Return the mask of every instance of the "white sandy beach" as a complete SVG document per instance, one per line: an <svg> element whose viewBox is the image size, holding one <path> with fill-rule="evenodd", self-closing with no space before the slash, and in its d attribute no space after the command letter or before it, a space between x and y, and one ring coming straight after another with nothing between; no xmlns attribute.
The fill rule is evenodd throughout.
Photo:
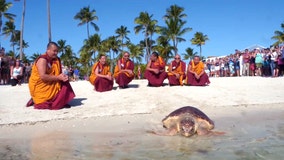
<svg viewBox="0 0 284 160"><path fill-rule="evenodd" d="M9 86L0 86L0 123L1 127L0 134L0 156L6 159L18 159L14 157L25 159L56 159L76 159L106 159L189 159L230 159L279 159L284 156L284 77L274 78L252 77L229 77L227 78L210 78L211 84L205 87L181 86L147 87L147 80L133 80L128 89L117 89L116 84L113 91L100 93L93 90L93 86L87 81L70 82L77 97L71 102L72 108L53 111L47 110L36 110L32 107L26 108L25 105L30 97L27 84L13 87ZM224 136L213 137L205 136L195 136L188 138L179 136L167 137L148 134L146 130L163 130L161 120L173 110L188 105L197 107L209 116L215 123L215 130L227 132Z"/></svg>

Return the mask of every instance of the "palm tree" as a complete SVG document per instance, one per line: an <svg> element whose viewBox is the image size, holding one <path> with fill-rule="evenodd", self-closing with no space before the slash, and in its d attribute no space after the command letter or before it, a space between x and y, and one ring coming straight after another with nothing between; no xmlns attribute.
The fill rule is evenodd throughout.
<svg viewBox="0 0 284 160"><path fill-rule="evenodd" d="M3 15L6 18L10 21L14 22L14 17L16 17L16 15L9 13L7 13L8 9L13 5L11 4L13 3L9 2L7 4L5 0L0 0L0 36L2 35L2 31L3 19ZM0 48L1 46L1 39L0 41Z"/></svg>
<svg viewBox="0 0 284 160"><path fill-rule="evenodd" d="M124 43L124 39L126 39L129 43L130 38L129 40L129 37L127 37L127 34L131 32L128 30L127 31L127 27L121 25L120 28L116 29L115 32L117 34L116 38L118 38L121 42L121 51L123 51L123 47L127 44Z"/></svg>
<svg viewBox="0 0 284 160"><path fill-rule="evenodd" d="M175 54L179 53L178 52L178 43L181 42L186 41L185 39L181 37L183 35L188 32L192 30L192 28L187 27L183 28L186 23L187 22L183 20L187 15L183 13L184 10L185 9L176 5L172 5L171 7L166 10L166 14L164 17L166 25L166 27L163 27L162 30L162 35L166 36L170 39L172 40L174 48Z"/></svg>
<svg viewBox="0 0 284 160"><path fill-rule="evenodd" d="M189 47L187 48L186 49L186 53L184 53L182 54L184 58L184 60L193 59L193 57L197 55L198 53L193 51L193 49Z"/></svg>
<svg viewBox="0 0 284 160"><path fill-rule="evenodd" d="M128 45L128 46L130 54L130 58L134 58L133 59L134 64L137 64L141 62L142 60L143 54L144 56L143 49L141 46L142 45L137 44L139 45L135 45L131 43L129 44Z"/></svg>
<svg viewBox="0 0 284 160"><path fill-rule="evenodd" d="M5 35L5 39L6 38L10 36L10 40L12 44L13 48L13 52L15 53L14 44L15 46L14 40L16 39L16 35L17 31L15 25L14 26L14 22L10 21L7 21L6 20L5 25L2 30L3 30L2 36L3 35Z"/></svg>
<svg viewBox="0 0 284 160"><path fill-rule="evenodd" d="M80 56L84 62L88 62L88 65L85 66L90 68L92 66L92 62L94 60L95 62L96 58L95 53L100 50L101 44L101 40L100 35L96 34L93 35L88 38L89 39L84 40L84 44L82 48L80 50L81 54ZM90 70L88 68L87 73L88 74ZM92 60L92 56L94 56L94 59Z"/></svg>
<svg viewBox="0 0 284 160"><path fill-rule="evenodd" d="M29 45L27 41L26 43L23 39L22 44L22 55L24 60L24 56L25 54L24 49L29 47ZM20 43L17 44L18 47L15 49L20 50ZM20 31L19 30L19 32L20 32Z"/></svg>
<svg viewBox="0 0 284 160"><path fill-rule="evenodd" d="M176 5L172 5L172 6L169 7L171 8L167 8L166 13L166 15L164 17L165 20L173 19L175 21L183 22L182 19L187 17L187 15L183 13L184 10L185 9Z"/></svg>
<svg viewBox="0 0 284 160"><path fill-rule="evenodd" d="M32 62L33 62L42 54L38 53L35 53L30 57Z"/></svg>
<svg viewBox="0 0 284 160"><path fill-rule="evenodd" d="M19 47L20 53L20 60L24 59L23 58L23 39L24 25L25 14L26 4L26 0L24 0L23 5L22 17L21 24L20 40L20 49ZM21 1L19 0L14 0L17 1Z"/></svg>
<svg viewBox="0 0 284 160"><path fill-rule="evenodd" d="M204 45L207 40L209 40L208 36L203 34L202 32L197 32L194 34L194 38L191 39L191 43L194 45L195 45L199 46L200 50L200 58L202 55L202 50L201 46Z"/></svg>
<svg viewBox="0 0 284 160"><path fill-rule="evenodd" d="M59 47L58 52L62 54L60 56L64 55L68 47L72 47L70 45L66 45L66 40L61 39L57 41L57 43Z"/></svg>
<svg viewBox="0 0 284 160"><path fill-rule="evenodd" d="M72 49L70 45L68 45L65 50L64 54L61 55L60 58L65 66L75 66L75 65L77 61L77 56L76 58L74 51L73 53Z"/></svg>
<svg viewBox="0 0 284 160"><path fill-rule="evenodd" d="M157 25L156 25L158 21L156 20L152 20L153 15L150 15L146 12L140 12L140 13L139 17L136 17L134 21L138 25L134 27L135 34L137 34L142 31L143 34L144 32L144 38L146 46L146 60L148 60L151 52L151 46L149 45L148 38L151 40L154 33L157 29Z"/></svg>
<svg viewBox="0 0 284 160"><path fill-rule="evenodd" d="M120 48L120 43L115 36L110 36L112 37L109 37L103 41L102 42L101 48L100 49L101 53L105 52L109 52L110 56L109 55L110 59L110 63L111 71L113 74L114 65L116 60L114 56L120 51L119 46Z"/></svg>
<svg viewBox="0 0 284 160"><path fill-rule="evenodd" d="M163 36L159 36L157 40L157 45L153 47L153 50L159 51L158 52L162 58L164 58L166 65L168 61L173 55L172 51L174 50L174 47L170 45L169 40L167 37Z"/></svg>
<svg viewBox="0 0 284 160"><path fill-rule="evenodd" d="M80 23L77 25L80 26L86 24L87 24L87 34L88 38L90 37L89 30L89 24L90 24L94 27L95 31L99 31L99 27L93 22L91 21L98 20L98 17L94 14L96 14L96 11L95 10L91 10L90 12L90 6L86 7L85 7L80 10L74 17L74 19L79 20L80 20Z"/></svg>
<svg viewBox="0 0 284 160"><path fill-rule="evenodd" d="M272 45L276 46L282 43L284 43L284 23L281 23L281 27L282 31L275 30L277 31L274 32L274 37L273 35L272 39L275 40L277 41Z"/></svg>

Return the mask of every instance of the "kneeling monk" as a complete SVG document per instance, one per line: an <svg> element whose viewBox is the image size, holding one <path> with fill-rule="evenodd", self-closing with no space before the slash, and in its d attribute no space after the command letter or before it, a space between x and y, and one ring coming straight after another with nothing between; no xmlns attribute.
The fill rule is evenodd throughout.
<svg viewBox="0 0 284 160"><path fill-rule="evenodd" d="M58 52L58 45L54 42L49 42L47 46L47 50L45 54L40 55L35 61L33 65L31 75L29 81L29 88L32 99L27 103L27 107L33 105L35 109L45 109L56 110L64 108L68 108L71 106L67 103L70 101L76 96L68 80L68 76L62 73L61 62L57 56Z"/></svg>
<svg viewBox="0 0 284 160"><path fill-rule="evenodd" d="M148 80L149 84L149 86L153 86L158 87L163 85L163 81L167 78L167 72L165 72L165 63L163 59L159 56L157 52L153 52L150 58L150 60L147 64L146 69L144 75L147 80Z"/></svg>
<svg viewBox="0 0 284 160"><path fill-rule="evenodd" d="M118 85L118 87L122 88L126 88L130 82L134 79L134 74L133 72L134 68L134 64L129 58L130 54L127 52L126 51L123 55L123 58L122 58L118 60L115 68L114 75L115 80Z"/></svg>
<svg viewBox="0 0 284 160"><path fill-rule="evenodd" d="M188 85L197 86L204 86L209 84L210 83L208 75L205 73L204 66L203 62L200 61L200 57L199 56L195 56L192 61L189 62L187 74L187 83Z"/></svg>
<svg viewBox="0 0 284 160"><path fill-rule="evenodd" d="M181 86L183 85L183 81L186 77L185 73L186 71L186 66L185 62L182 61L180 57L181 56L177 54L172 62L170 63L169 67L168 78L170 87L171 86L177 85L181 85Z"/></svg>
<svg viewBox="0 0 284 160"><path fill-rule="evenodd" d="M110 71L110 67L106 62L106 56L104 55L100 55L99 62L97 62L93 65L90 77L89 78L90 83L94 85L94 89L99 92L109 91L113 89L113 79Z"/></svg>

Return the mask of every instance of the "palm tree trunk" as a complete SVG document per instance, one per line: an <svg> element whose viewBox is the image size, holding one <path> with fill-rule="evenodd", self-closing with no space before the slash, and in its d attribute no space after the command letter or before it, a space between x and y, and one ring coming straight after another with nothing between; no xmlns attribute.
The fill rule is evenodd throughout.
<svg viewBox="0 0 284 160"><path fill-rule="evenodd" d="M201 44L200 46L200 59L202 55L202 53Z"/></svg>
<svg viewBox="0 0 284 160"><path fill-rule="evenodd" d="M23 5L23 9L22 16L21 25L20 40L20 60L24 59L23 58L23 39L24 25L25 14L26 4L26 0L24 0Z"/></svg>
<svg viewBox="0 0 284 160"><path fill-rule="evenodd" d="M87 24L87 34L88 38L90 38L89 33L89 21Z"/></svg>
<svg viewBox="0 0 284 160"><path fill-rule="evenodd" d="M51 37L51 27L50 14L50 0L47 0L47 7L48 21L48 42L51 42L52 38Z"/></svg>
<svg viewBox="0 0 284 160"><path fill-rule="evenodd" d="M175 37L173 40L174 50L176 56L177 54L177 41Z"/></svg>
<svg viewBox="0 0 284 160"><path fill-rule="evenodd" d="M147 39L148 39L146 35L145 34L145 38L146 52L146 62L148 62L150 53L148 44Z"/></svg>

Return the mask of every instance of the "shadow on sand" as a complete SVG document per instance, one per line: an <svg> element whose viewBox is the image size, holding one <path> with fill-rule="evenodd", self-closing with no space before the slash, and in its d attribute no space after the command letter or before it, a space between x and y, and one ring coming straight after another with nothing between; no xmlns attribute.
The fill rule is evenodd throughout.
<svg viewBox="0 0 284 160"><path fill-rule="evenodd" d="M75 107L83 105L82 101L86 100L88 98L74 98L69 104L73 107Z"/></svg>

